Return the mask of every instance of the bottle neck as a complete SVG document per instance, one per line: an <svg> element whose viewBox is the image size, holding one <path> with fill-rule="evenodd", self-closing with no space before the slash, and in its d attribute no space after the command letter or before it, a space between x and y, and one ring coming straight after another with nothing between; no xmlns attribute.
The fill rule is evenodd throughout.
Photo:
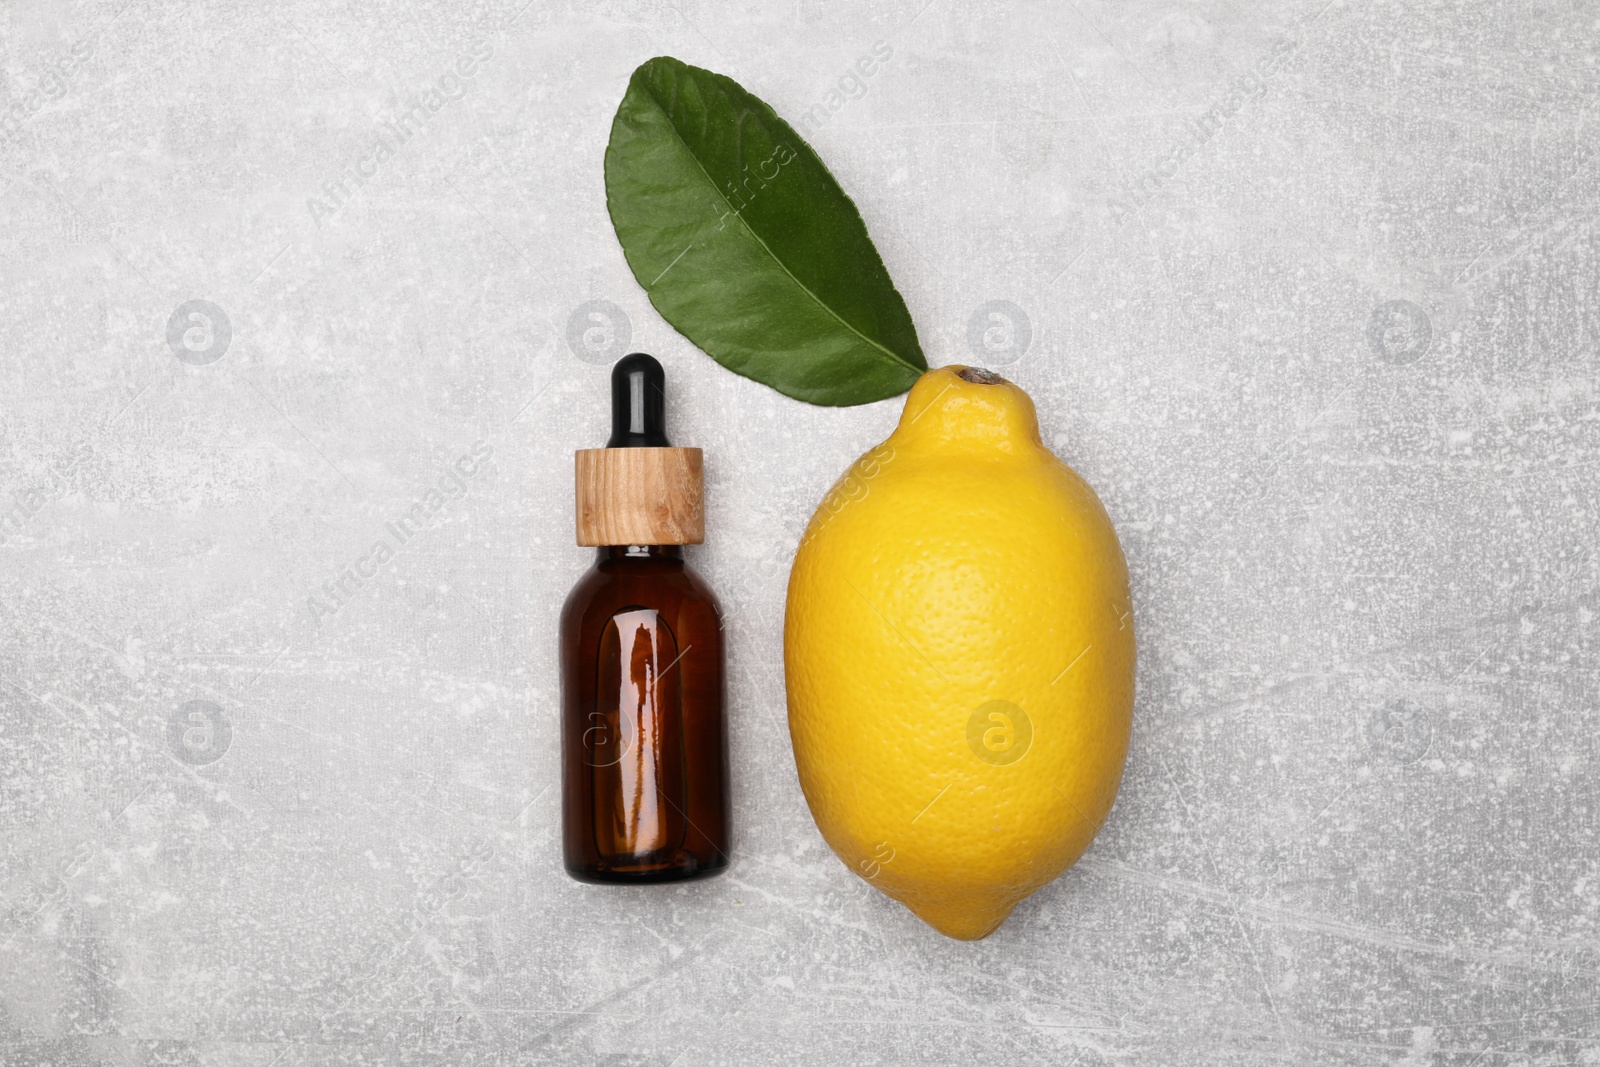
<svg viewBox="0 0 1600 1067"><path fill-rule="evenodd" d="M682 561L683 557L681 545L629 545L627 546L602 546L597 549L597 558L600 563L633 560L671 560Z"/></svg>

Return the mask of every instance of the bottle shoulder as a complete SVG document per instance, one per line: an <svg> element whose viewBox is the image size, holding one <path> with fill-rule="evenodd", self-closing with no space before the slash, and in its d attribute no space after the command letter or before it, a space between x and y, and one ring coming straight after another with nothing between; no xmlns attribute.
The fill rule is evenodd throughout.
<svg viewBox="0 0 1600 1067"><path fill-rule="evenodd" d="M720 605L710 585L685 562L639 561L601 561L591 566L567 595L562 612L563 621L568 621L597 613L608 615L625 606L634 605L664 609L676 604L706 604L720 617Z"/></svg>
<svg viewBox="0 0 1600 1067"><path fill-rule="evenodd" d="M689 564L685 563L681 571L682 579L688 588L692 589L698 598L712 605L720 615L721 607L720 602L708 582Z"/></svg>

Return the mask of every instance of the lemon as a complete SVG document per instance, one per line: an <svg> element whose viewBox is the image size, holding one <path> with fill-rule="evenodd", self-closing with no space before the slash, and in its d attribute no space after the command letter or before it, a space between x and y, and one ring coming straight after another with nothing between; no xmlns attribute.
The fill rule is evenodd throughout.
<svg viewBox="0 0 1600 1067"><path fill-rule="evenodd" d="M791 569L785 623L785 660L790 728L801 785L823 838L851 870L950 938L982 939L1003 923L1015 905L1075 863L1108 817L1120 782L1131 730L1135 645L1126 563L1109 518L1092 488L1041 444L1033 403L1024 391L989 371L949 366L927 372L911 389L897 429L884 443L864 454L830 490L808 526Z"/></svg>

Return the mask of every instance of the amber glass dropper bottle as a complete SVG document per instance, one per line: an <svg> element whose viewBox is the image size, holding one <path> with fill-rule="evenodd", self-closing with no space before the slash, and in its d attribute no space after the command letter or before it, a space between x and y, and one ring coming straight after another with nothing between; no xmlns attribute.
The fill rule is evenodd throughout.
<svg viewBox="0 0 1600 1067"><path fill-rule="evenodd" d="M618 361L612 373L612 433L606 448L576 452L577 542L597 549L597 560L566 598L560 625L561 656L564 861L567 872L582 882L631 884L673 881L716 874L728 864L729 826L722 637L719 606L709 588L684 562L681 546L704 541L702 450L670 447L665 431L664 371L653 357L637 352Z"/></svg>

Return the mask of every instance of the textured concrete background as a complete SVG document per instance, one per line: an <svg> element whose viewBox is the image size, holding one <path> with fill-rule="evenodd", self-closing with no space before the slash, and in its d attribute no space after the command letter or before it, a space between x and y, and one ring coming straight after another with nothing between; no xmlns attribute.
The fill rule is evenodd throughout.
<svg viewBox="0 0 1600 1067"><path fill-rule="evenodd" d="M835 3L361 4L23 0L0 12L0 495L0 1062L10 1065L1193 1063L1600 1064L1600 754L1595 735L1600 416L1596 129L1600 11L1593 3L1303 2ZM626 269L603 206L602 150L630 69L662 52L733 75L792 118L815 115L810 139L858 203L936 363L990 364L1033 393L1048 441L1099 489L1125 541L1141 638L1134 744L1118 808L1086 859L978 945L944 941L849 873L821 843L798 790L784 722L780 635L784 575L805 518L849 460L889 432L900 404L814 410L718 368L657 317ZM728 606L737 850L728 875L690 887L606 891L568 881L558 858L555 612L590 556L572 545L570 451L603 441L605 361L632 347L659 354L674 382L672 433L708 450L710 543L691 554ZM341 606L322 592L475 447L474 475ZM376 137L431 89L441 106L389 159L370 157ZM880 40L893 56L868 79L846 76Z"/></svg>

